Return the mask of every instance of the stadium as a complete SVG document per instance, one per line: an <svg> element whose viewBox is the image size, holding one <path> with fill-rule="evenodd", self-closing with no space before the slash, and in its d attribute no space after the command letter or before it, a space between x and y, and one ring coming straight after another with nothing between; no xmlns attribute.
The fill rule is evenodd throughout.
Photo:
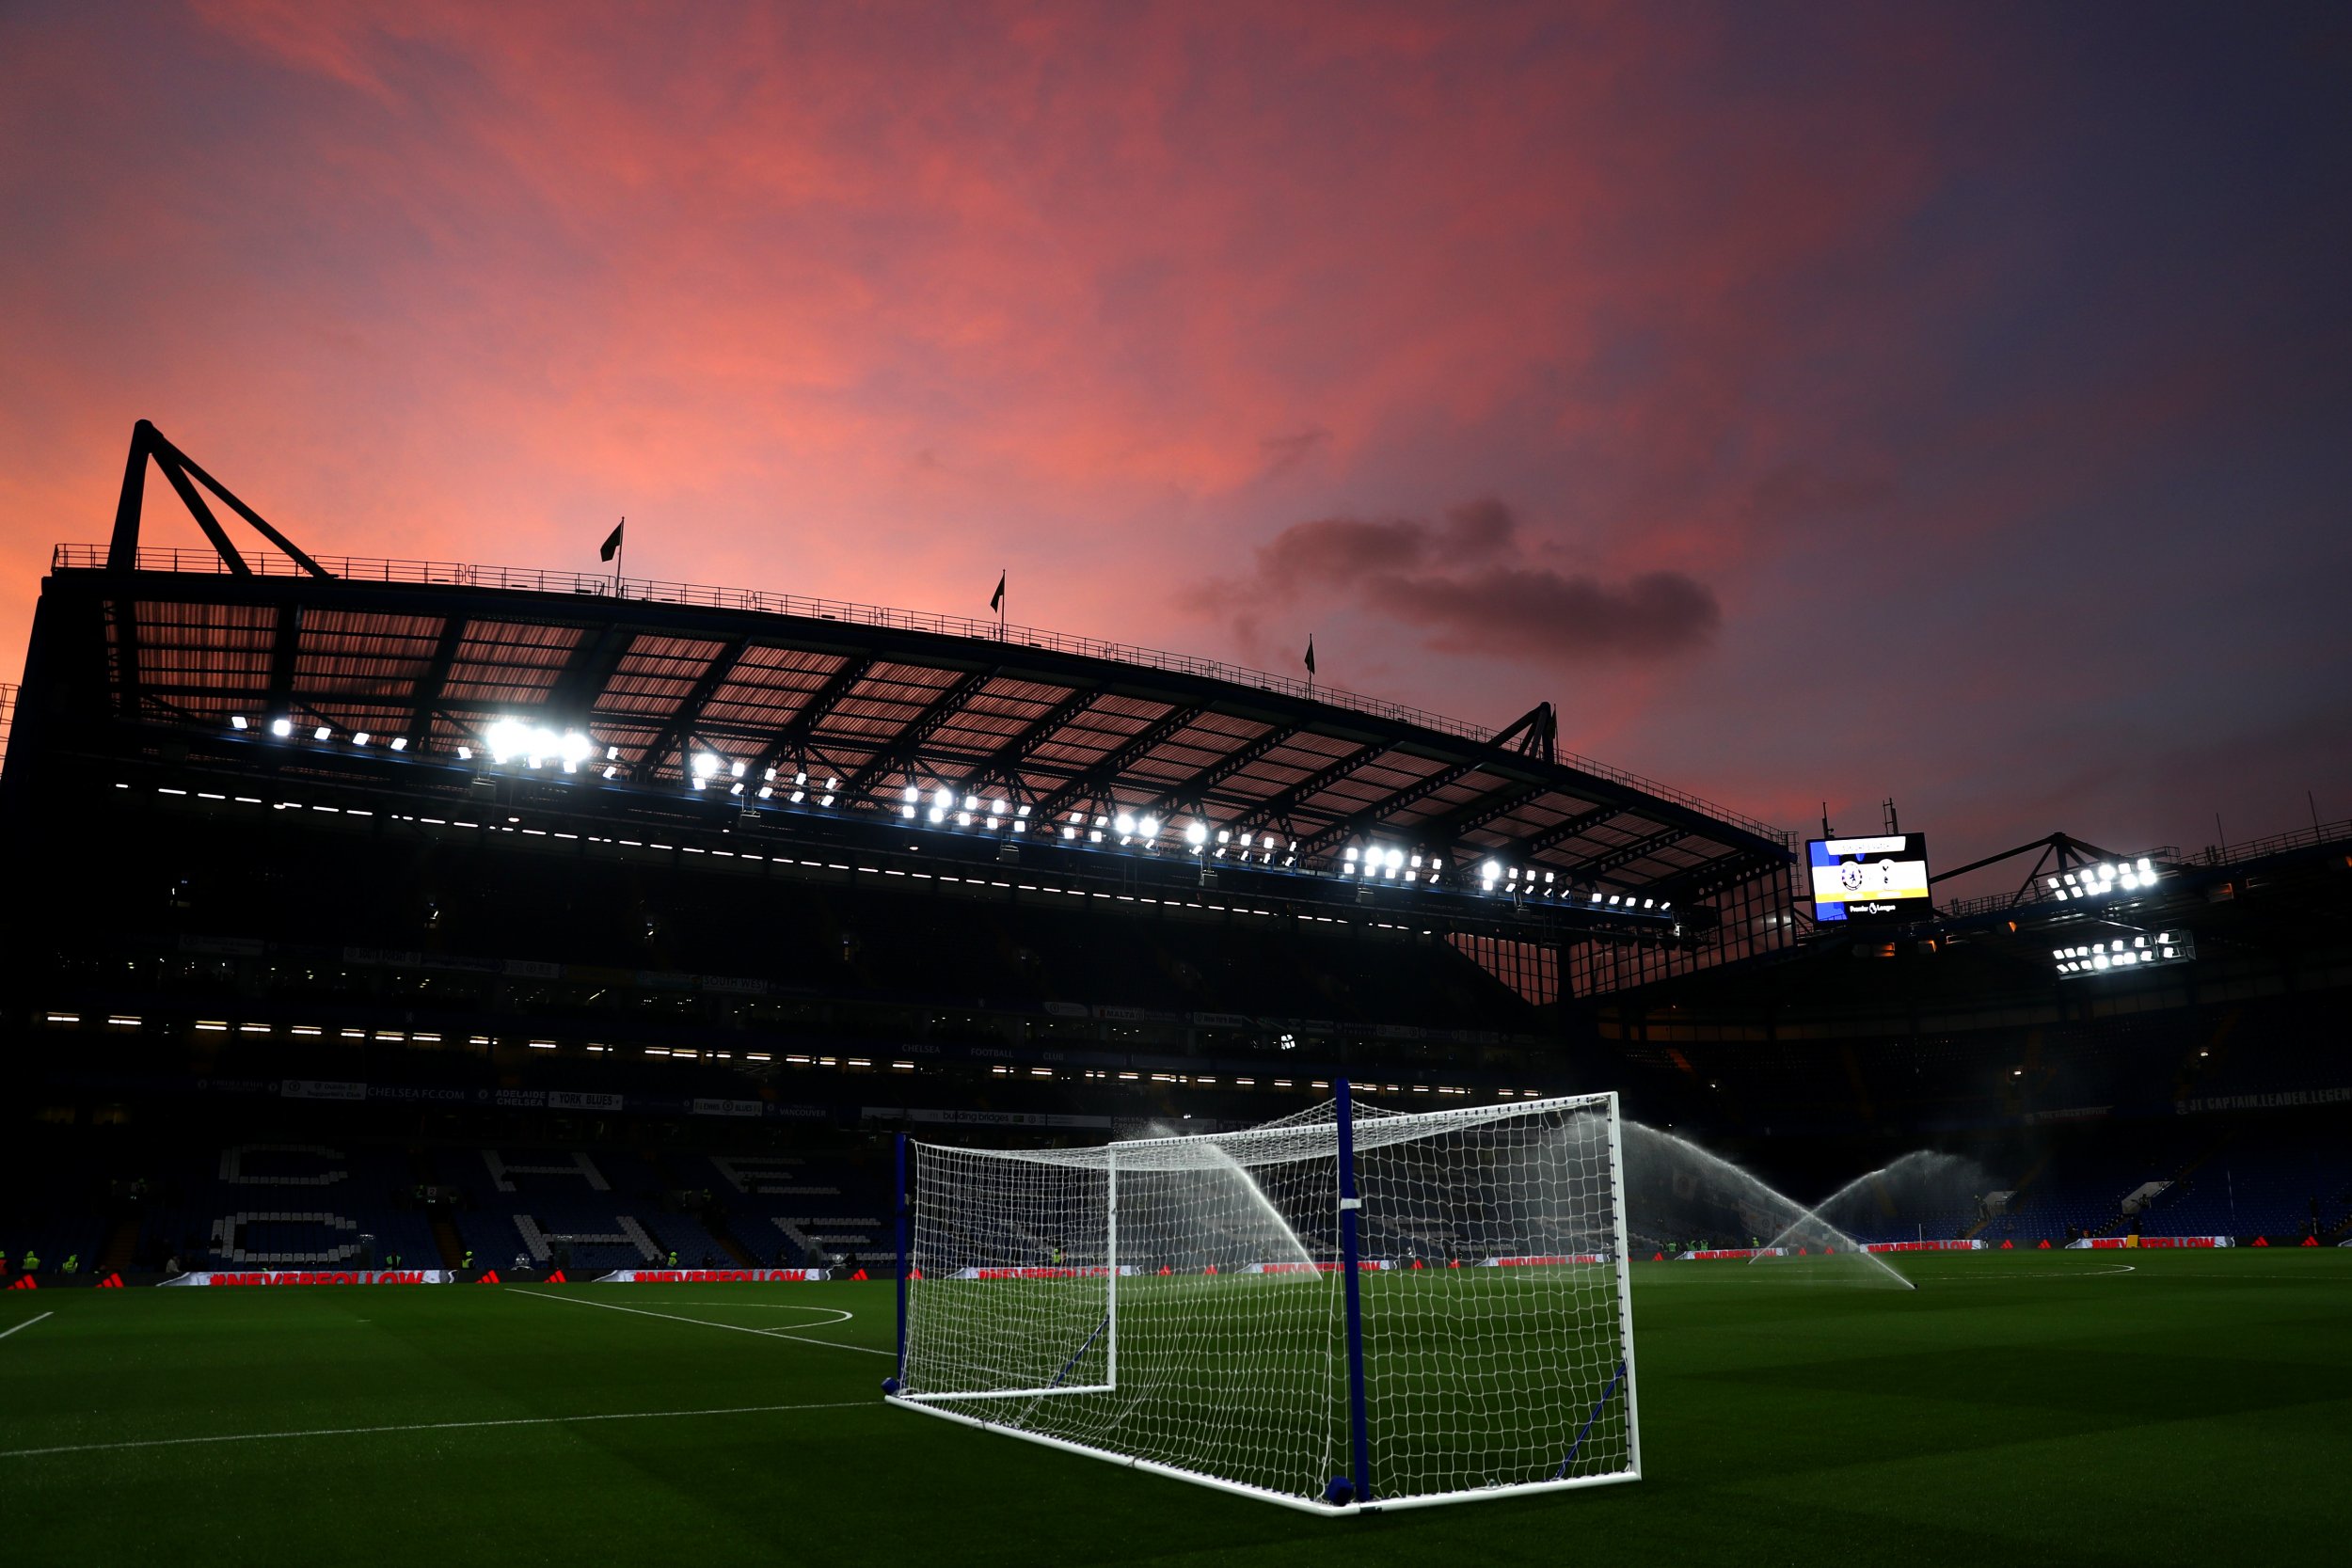
<svg viewBox="0 0 2352 1568"><path fill-rule="evenodd" d="M10 852L0 1459L29 1561L83 1557L124 1502L189 1556L597 1560L660 1549L726 1560L925 1543L957 1560L1201 1555L1240 1561L1431 1551L1471 1538L1506 1561L1590 1539L1638 1560L1750 1561L1758 1553L1964 1561L2018 1545L2047 1560L2324 1556L2327 1429L2352 1398L2341 1349L2352 1261L2352 1092L2339 1047L2352 977L2352 822L2225 847L2105 847L2063 830L2002 858L2017 890L1963 900L1934 892L1917 834L1795 833L1563 749L1549 705L1492 730L1308 682L1023 627L739 589L442 562L313 555L143 421L107 542L56 546L8 721L0 800ZM151 465L212 544L193 552L141 543ZM1883 896L1823 895L1918 856Z"/></svg>

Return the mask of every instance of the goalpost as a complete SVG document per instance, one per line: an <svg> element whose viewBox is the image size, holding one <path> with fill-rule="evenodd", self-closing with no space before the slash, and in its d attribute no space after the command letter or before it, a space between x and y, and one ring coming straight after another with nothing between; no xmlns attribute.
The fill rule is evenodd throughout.
<svg viewBox="0 0 2352 1568"><path fill-rule="evenodd" d="M972 1149L899 1140L898 1370L883 1387L894 1404L1175 1478L1329 1515L1636 1481L1640 1449L1619 1121L1614 1093L1406 1114L1356 1103L1343 1081L1328 1104L1250 1131L1125 1141L1082 1149Z"/></svg>

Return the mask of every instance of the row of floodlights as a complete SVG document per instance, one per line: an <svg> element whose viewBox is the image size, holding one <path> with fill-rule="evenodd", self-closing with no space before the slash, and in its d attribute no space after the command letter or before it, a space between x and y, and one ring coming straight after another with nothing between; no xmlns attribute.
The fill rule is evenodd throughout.
<svg viewBox="0 0 2352 1568"><path fill-rule="evenodd" d="M2139 891L2154 887L2160 876L2151 860L2142 856L2136 863L2126 860L2116 865L2104 863L2064 872L2061 877L2045 877L2046 890L2057 901L2109 896L2118 890Z"/></svg>
<svg viewBox="0 0 2352 1568"><path fill-rule="evenodd" d="M291 717L280 717L270 721L267 727L270 734L278 738L293 738L296 723ZM371 746L376 737L365 730L350 733L348 737L352 744L360 747ZM331 726L320 724L314 727L312 736L314 740L324 742L333 738L334 733ZM246 716L236 715L230 720L232 730L242 733L249 731L251 722ZM389 749L394 752L405 752L409 744L406 736L393 736L388 742Z"/></svg>
<svg viewBox="0 0 2352 1568"><path fill-rule="evenodd" d="M1556 871L1545 870L1539 876L1535 867L1522 869L1489 859L1480 866L1478 874L1483 891L1493 892L1500 890L1520 896L1557 897L1563 901L1574 900L1574 888L1558 882ZM1587 893L1588 905L1613 908L1649 910L1663 912L1672 909L1672 903L1629 894L1606 894L1597 889Z"/></svg>
<svg viewBox="0 0 2352 1568"><path fill-rule="evenodd" d="M516 762L533 769L552 764L572 774L595 756L596 743L580 730L559 730L509 718L494 721L483 734L484 750L494 766ZM907 785L898 809L905 821L1028 833L1033 807L1004 799ZM1297 865L1297 841L1221 827L1198 817L1184 826L1181 838L1193 855L1272 865L1278 853L1285 869ZM1375 845L1345 847L1337 875L1438 886L1445 867L1440 858ZM1058 828L1058 838L1100 845L1114 835L1121 847L1155 847L1163 832L1174 827L1152 814L1095 815L1074 810ZM1489 859L1476 874L1482 892L1568 899L1575 895L1552 872L1509 866ZM730 796L743 797L749 788L747 764L703 750L689 758L688 782L698 792L725 781ZM837 776L828 776L820 789L800 769L786 783L778 768L769 767L755 793L763 801L783 794L795 805L816 793L819 806L833 807L842 784ZM1589 903L1596 906L1636 908L1635 895L1590 892ZM607 745L600 776L610 781L619 774L620 748ZM294 720L279 717L268 725L274 736L293 736ZM1639 909L1671 911L1671 903L1641 898ZM461 743L455 750L459 761L473 761L476 749ZM326 742L333 737L332 726L319 724L312 738ZM365 731L348 736L356 746L368 747L373 738ZM2152 885L2155 876L2143 859L2137 875ZM407 737L391 738L389 750L405 751ZM230 721L240 733L249 728L245 716ZM2122 876L2136 876L2127 863Z"/></svg>
<svg viewBox="0 0 2352 1568"><path fill-rule="evenodd" d="M2183 935L2167 932L2153 936L2142 934L2052 950L2058 972L2063 975L2088 974L2185 959L2193 956Z"/></svg>

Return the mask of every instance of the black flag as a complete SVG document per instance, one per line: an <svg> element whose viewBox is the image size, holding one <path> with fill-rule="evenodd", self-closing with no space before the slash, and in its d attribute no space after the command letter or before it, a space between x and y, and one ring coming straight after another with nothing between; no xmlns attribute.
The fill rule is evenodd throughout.
<svg viewBox="0 0 2352 1568"><path fill-rule="evenodd" d="M1311 634L1304 657L1305 667L1311 678L1316 672L1316 664L1312 634Z"/></svg>
<svg viewBox="0 0 2352 1568"><path fill-rule="evenodd" d="M993 610L999 610L1002 606L1006 591L1006 572L1000 571L1000 580L996 586L989 607Z"/></svg>
<svg viewBox="0 0 2352 1568"><path fill-rule="evenodd" d="M603 543L600 552L600 559L607 562L612 561L622 546L625 518L615 528Z"/></svg>

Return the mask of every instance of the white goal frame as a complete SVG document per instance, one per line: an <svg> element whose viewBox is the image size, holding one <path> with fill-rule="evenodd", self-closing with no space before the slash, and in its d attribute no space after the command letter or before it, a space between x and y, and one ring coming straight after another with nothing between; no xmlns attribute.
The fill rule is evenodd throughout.
<svg viewBox="0 0 2352 1568"><path fill-rule="evenodd" d="M1626 1191L1618 1098L1614 1091L1422 1113L1394 1113L1359 1106L1343 1080L1330 1105L1247 1132L1121 1141L1082 1150L982 1150L917 1144L902 1133L898 1139L898 1322L897 1374L883 1385L887 1401L896 1406L1145 1472L1329 1517L1577 1489L1640 1480L1642 1469ZM1368 1273L1391 1268L1391 1261L1362 1258L1359 1234L1368 1218L1377 1218L1385 1194L1359 1192L1356 1170L1362 1128L1373 1129L1374 1147L1384 1149L1505 1123L1523 1127L1558 1126L1573 1112L1605 1117L1607 1221L1594 1209L1594 1249L1572 1257L1488 1258L1470 1265L1530 1265L1512 1285L1550 1266L1608 1269L1614 1291L1594 1277L1569 1304L1614 1306L1594 1331L1614 1338L1615 1370L1569 1445L1554 1477L1400 1491L1372 1470L1368 1391L1378 1389L1379 1370L1367 1371L1365 1295L1360 1286ZM1144 1273L1169 1273L1121 1259L1120 1191L1122 1161L1130 1173L1187 1157L1196 1148L1223 1144L1289 1129L1330 1144L1336 1180L1330 1231L1336 1256L1331 1261L1273 1264L1247 1272L1319 1272L1337 1275L1344 1301L1344 1327L1331 1322L1323 1349L1334 1386L1344 1361L1346 1432L1329 1431L1327 1449L1345 1470L1332 1479L1324 1498L1248 1480L1025 1426L1041 1401L1120 1393L1120 1282ZM1059 1242L1054 1243L1050 1263L963 1268L944 1278L917 1235L917 1160L1012 1160L1080 1174L1057 1178L1084 1185L1079 1212L1093 1215L1096 1189L1087 1184L1099 1174L1100 1253L1087 1237L1089 1262L1064 1261ZM1061 1309L1079 1309L1051 1326L1068 1341L1100 1310L1100 1322L1057 1375L1045 1377L1050 1357L1002 1386L930 1386L926 1377L909 1378L910 1325L921 1329L931 1291L985 1290L998 1278L1043 1288ZM1586 1440L1613 1401L1622 1399L1621 1430L1615 1438L1623 1461L1598 1473L1568 1474ZM1100 1339L1100 1373L1090 1380L1062 1381L1092 1353ZM1503 1408L1499 1417L1549 1417L1555 1438L1562 1412ZM957 1206L935 1193L931 1197L932 1229ZM1014 1419L978 1408L1004 1404L1020 1402ZM1558 1303L1536 1287L1537 1308ZM1375 1327L1382 1325L1376 1298L1368 1314ZM1587 1365L1585 1395L1601 1368ZM1099 1298L1082 1294L1097 1277L1102 1287ZM1448 1270L1463 1266L1458 1257L1438 1265ZM1597 1146L1597 1130L1589 1128L1586 1135ZM1588 1350L1606 1344L1591 1337ZM1410 1382L1410 1367L1398 1377Z"/></svg>

